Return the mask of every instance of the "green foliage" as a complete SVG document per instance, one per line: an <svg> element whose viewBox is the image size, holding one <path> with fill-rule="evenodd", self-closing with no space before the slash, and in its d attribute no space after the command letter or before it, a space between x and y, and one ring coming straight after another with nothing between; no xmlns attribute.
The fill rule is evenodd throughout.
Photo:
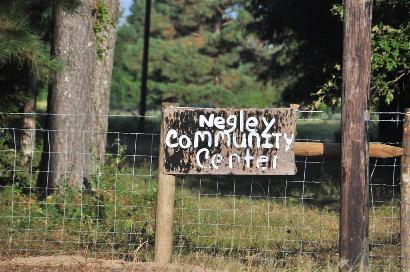
<svg viewBox="0 0 410 272"><path fill-rule="evenodd" d="M62 69L62 63L51 56L50 44L52 37L52 23L53 19L52 12L54 1L38 0L3 0L0 3L0 104L2 111L11 111L15 112L19 111L22 103L26 98L27 81L28 83L33 76L37 81L38 90L45 90L53 72ZM79 0L56 0L55 4L62 7L66 12L75 12L81 3Z"/></svg>
<svg viewBox="0 0 410 272"><path fill-rule="evenodd" d="M392 103L394 96L398 94L399 90L403 87L403 79L410 74L410 24L400 26L398 29L381 23L372 28L373 37L372 44L372 76L373 100L380 96L388 104Z"/></svg>
<svg viewBox="0 0 410 272"><path fill-rule="evenodd" d="M6 1L0 5L0 65L4 65L10 62L14 62L16 66L21 66L27 65L36 73L39 78L42 77L47 76L49 70L55 70L59 67L59 63L54 59L50 57L49 49L43 41L41 36L36 33L33 29L33 25L27 17L25 12L34 7L24 3L27 1L13 1L13 3Z"/></svg>
<svg viewBox="0 0 410 272"><path fill-rule="evenodd" d="M20 90L18 90L13 92L9 92L5 91L1 92L0 101L0 108L2 112L18 112L19 110L20 103L26 99L25 93ZM5 123L4 116L0 116L0 124L4 124Z"/></svg>
<svg viewBox="0 0 410 272"><path fill-rule="evenodd" d="M51 19L51 5L46 1L39 0L31 1L17 0L15 1L8 0L0 2L0 91L2 95L0 98L0 104L3 111L19 111L19 103L24 102L26 88L30 77L36 77L41 84L40 85L45 86L50 77L50 72L61 68L61 63L50 56L50 49L47 41L50 39Z"/></svg>
<svg viewBox="0 0 410 272"><path fill-rule="evenodd" d="M16 188L20 188L25 191L30 187L35 187L37 165L38 165L40 158L39 156L35 156L31 162L32 164L32 168L24 162L24 159L20 151L17 150L18 146L17 145L18 130L6 129L0 131L0 189L4 186L13 186ZM11 124L15 124L16 120L7 120L0 115L0 126L4 127L4 123Z"/></svg>
<svg viewBox="0 0 410 272"><path fill-rule="evenodd" d="M310 92L315 91L328 79L332 72L336 60L340 60L342 56L342 25L336 16L332 15L331 10L339 0L324 1L318 0L305 1L295 0L273 0L269 1L259 0L251 0L248 8L254 18L250 26L251 31L257 33L259 37L272 47L271 61L260 68L264 70L262 80L272 80L276 78L284 78L281 99L289 103L296 103L304 105L310 104L312 100Z"/></svg>
<svg viewBox="0 0 410 272"><path fill-rule="evenodd" d="M305 199L300 199L301 185L278 177L268 177L254 181L246 177L225 178L217 177L218 182L213 178L177 178L176 188L174 242L174 256L186 263L191 256L194 263L201 257L201 265L206 266L210 260L237 260L238 266L228 271L245 271L251 267L263 271L282 268L286 271L301 264L302 254L281 254L285 252L300 252L300 241L304 240L321 242L305 244L304 251L317 252L312 258L312 271L319 271L331 262L337 263L338 202L339 190L338 176L340 168L338 164L308 165L309 178L321 180L319 185L303 187ZM0 186L0 239L8 242L0 244L0 250L30 250L30 255L43 254L52 250L96 257L106 257L139 261L152 260L153 248L156 191L156 169L152 172L149 160L136 164L130 163L125 146L115 142L113 155L107 154L105 163L90 180L88 185L81 190L65 187L44 199L38 199L35 187L27 188L28 181L20 183L13 182L13 175L8 175L8 181ZM399 214L396 204L389 199L388 205L378 205L371 215L371 225L375 226L370 238L373 243L382 244L386 239L386 233L399 238L400 229L399 220L394 220L393 224L385 224L385 217L398 218ZM319 135L324 141L329 139L340 123L333 121L302 120L298 125L298 134L305 138ZM372 262L379 267L399 267L399 259L395 258L390 264L386 256L396 255L400 243L394 245L372 248L370 252L381 257ZM0 146L1 151L10 150L11 156L0 156L0 174L14 168L4 165L14 165L13 134L6 136L2 134L0 139L6 139ZM382 191L375 190L375 198L382 199L387 195ZM306 173L301 170L293 180L300 180ZM375 183L385 182L386 177L376 177ZM251 264L240 261L250 259L258 260ZM299 231L302 226L310 231L305 232ZM307 271L304 265L299 271ZM286 200L282 197L286 190ZM132 142L129 149L134 150ZM17 164L19 172L21 167Z"/></svg>
<svg viewBox="0 0 410 272"><path fill-rule="evenodd" d="M41 243L35 242L47 236L46 240L70 241L79 240L80 244L72 243L67 243L66 251L83 249L88 250L93 249L103 251L111 248L111 243L115 241L115 250L120 258L124 252L132 252L137 249L142 250L153 247L153 212L156 202L156 190L155 183L150 181L152 173L146 162L133 169L140 175L136 176L129 175L130 168L124 157L125 147L121 145L119 154L108 158L97 174L92 177L86 187L81 190L67 186L50 194L44 199L40 199L36 186L30 182L35 181L35 174L39 161L32 161L33 168L26 170L19 162L19 154L13 148L13 140L10 135L1 134L0 141L0 147L2 154L0 158L0 213L3 217L0 223L0 238L15 241L23 241L24 232L15 231L31 229L31 239L33 243L29 245L32 250L41 249Z"/></svg>
<svg viewBox="0 0 410 272"><path fill-rule="evenodd" d="M168 1L156 0L152 4L148 92L148 108L155 108L161 100L173 98L183 105L218 106L267 106L278 102L280 86L272 81L260 81L258 74L262 71L261 66L271 58L271 49L259 41L255 35L247 31L247 26L252 19L251 15L245 8L248 2L244 1L223 0L213 1L178 1L172 4ZM113 85L111 99L111 108L135 108L139 101L139 92L143 43L144 1L134 1L132 12L126 24L120 27L117 40L113 76Z"/></svg>
<svg viewBox="0 0 410 272"><path fill-rule="evenodd" d="M99 0L96 4L95 14L96 18L93 28L95 34L96 42L96 48L97 46L96 52L98 59L102 60L107 51L106 45L108 28L110 24L114 24L111 22L110 15L107 4L104 0Z"/></svg>
<svg viewBox="0 0 410 272"><path fill-rule="evenodd" d="M276 77L281 74L293 75L293 81L288 81L283 92L282 98L290 102L295 102L311 106L318 109L335 108L340 107L341 82L343 7L340 0L326 1L301 1L297 0L285 1L276 0L272 1L252 0L250 10L254 17L253 30L257 32L262 39L267 41L278 48L272 56L273 60L271 65L266 66L266 78ZM372 106L377 107L392 104L394 99L402 103L394 102L402 108L410 103L410 97L406 95L408 91L410 39L409 26L410 0L378 0L373 2L372 57L372 71L371 92ZM381 111L397 110L397 108L386 109Z"/></svg>
<svg viewBox="0 0 410 272"><path fill-rule="evenodd" d="M380 0L374 2L374 15L372 33L372 60L371 96L372 106L375 108L381 105L387 105L392 104L394 99L398 100L402 98L402 105L408 104L409 100L405 98L404 93L408 87L407 83L410 73L410 25L408 19L404 14L410 14L410 1L396 1ZM313 98L315 96L314 107L319 109L339 107L342 84L340 61L335 60L335 65L332 73L326 81L317 92L313 93ZM342 18L342 13L343 9L342 5L335 5L332 10L337 17Z"/></svg>

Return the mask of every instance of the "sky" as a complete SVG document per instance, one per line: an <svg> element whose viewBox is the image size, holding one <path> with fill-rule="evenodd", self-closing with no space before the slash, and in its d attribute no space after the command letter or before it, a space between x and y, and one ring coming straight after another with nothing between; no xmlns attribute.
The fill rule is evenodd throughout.
<svg viewBox="0 0 410 272"><path fill-rule="evenodd" d="M120 0L120 5L122 10L123 8L124 12L124 17L128 16L129 14L129 9L132 3L132 0Z"/></svg>

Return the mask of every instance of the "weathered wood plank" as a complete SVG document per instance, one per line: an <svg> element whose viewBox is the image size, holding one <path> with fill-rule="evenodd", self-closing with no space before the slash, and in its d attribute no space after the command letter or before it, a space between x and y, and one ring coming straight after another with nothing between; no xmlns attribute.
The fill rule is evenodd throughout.
<svg viewBox="0 0 410 272"><path fill-rule="evenodd" d="M335 157L340 155L340 143L332 143L300 142L296 142L294 147L294 151L296 156L318 156ZM403 155L403 148L384 144L376 143L369 143L369 158L388 158L399 157Z"/></svg>
<svg viewBox="0 0 410 272"><path fill-rule="evenodd" d="M295 110L290 108L277 108L261 109L249 108L245 109L197 108L180 108L169 108L164 114L163 126L165 139L163 146L165 152L163 173L170 174L211 175L294 175L296 172L294 151L293 150L296 132L296 119Z"/></svg>

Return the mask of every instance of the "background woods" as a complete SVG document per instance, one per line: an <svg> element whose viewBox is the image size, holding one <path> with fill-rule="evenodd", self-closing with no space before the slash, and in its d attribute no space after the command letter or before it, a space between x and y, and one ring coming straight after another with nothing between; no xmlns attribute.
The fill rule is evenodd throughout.
<svg viewBox="0 0 410 272"><path fill-rule="evenodd" d="M150 71L149 78L149 94L150 108L157 108L159 100L176 96L180 103L200 105L204 101L212 105L255 105L296 103L319 109L340 107L342 41L342 6L340 1L321 2L285 1L178 1L174 3L153 0L152 10ZM372 73L372 109L381 111L404 108L408 104L406 96L409 73L409 1L375 1L373 14L372 43L373 52ZM134 1L127 21L119 28L118 43L121 48L116 53L111 105L113 109L130 108L138 104L138 93L132 90L140 83L144 13L144 1Z"/></svg>
<svg viewBox="0 0 410 272"><path fill-rule="evenodd" d="M0 52L2 67L2 111L10 111L36 112L36 104L38 93L47 93L47 110L50 114L45 123L45 127L56 132L46 135L43 156L43 160L52 164L42 163L43 173L51 168L53 173L45 177L39 175L39 186L58 187L65 181L61 178L64 168L69 168L73 176L67 177L76 187L82 187L82 179L87 178L93 157L79 162L73 155L83 150L85 144L88 151L103 155L105 151L105 134L100 132L106 130L112 66L119 6L118 1L84 1L69 0L52 2L46 1L6 1L2 3L0 19L2 28L1 37L2 45ZM22 121L22 127L26 129L20 135L20 145L27 162L31 154L23 150L30 150L35 143L35 135L31 129L36 129L36 119L27 115ZM77 141L78 132L88 128L96 132L85 135L82 142ZM71 151L68 160L60 154ZM76 114L76 116L68 116L64 114ZM67 133L69 127L72 131Z"/></svg>
<svg viewBox="0 0 410 272"><path fill-rule="evenodd" d="M149 109L158 109L159 101L176 98L180 104L220 106L229 105L262 106L296 103L315 108L338 108L340 103L342 36L342 7L339 1L326 2L278 1L180 1L172 2L158 0L152 2L151 35L147 100ZM53 29L52 4L38 0L29 2L23 1L3 1L2 6L2 45L0 56L2 63L2 107L17 110L23 107L23 102L38 97L40 103L45 100L51 71L62 71L63 61L50 53ZM110 100L106 90L110 83L110 65L115 39L112 31L118 16L118 4L110 1L92 1L88 4L72 0L56 1L56 7L79 16L87 7L89 23L92 29L88 36L99 45L93 45L97 56L95 81L96 89L106 89L92 97L96 104L109 100L112 110L135 110L139 103L139 87L141 80L141 70L145 1L133 1L129 15L118 28L117 50L114 55L113 81ZM381 111L402 110L407 104L409 44L409 0L375 1L373 14L372 43L372 109ZM37 79L20 81L18 75ZM97 72L103 68L107 72ZM26 103L27 111L31 107Z"/></svg>

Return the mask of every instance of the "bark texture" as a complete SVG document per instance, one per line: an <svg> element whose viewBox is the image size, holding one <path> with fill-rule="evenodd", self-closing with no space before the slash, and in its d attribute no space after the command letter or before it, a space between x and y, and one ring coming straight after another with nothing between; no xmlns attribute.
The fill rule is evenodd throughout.
<svg viewBox="0 0 410 272"><path fill-rule="evenodd" d="M68 12L57 6L54 7L53 53L56 58L62 61L64 65L63 70L56 73L48 97L48 115L47 125L48 131L44 138L44 149L39 178L39 187L45 189L45 195L54 190L68 186L74 188L80 188L88 185L88 181L96 168L94 161L101 161L104 156L106 141L107 119L113 60L113 53L116 35L115 28L118 15L118 0L80 0L80 6L73 12ZM102 22L98 7L104 5L103 12L109 12L110 22ZM96 29L96 23L100 23L98 33ZM97 55L97 49L104 54Z"/></svg>
<svg viewBox="0 0 410 272"><path fill-rule="evenodd" d="M94 72L94 82L91 105L92 121L91 127L93 132L92 137L92 152L93 156L92 161L92 170L94 173L98 171L99 166L104 163L104 159L106 143L106 135L108 124L108 119L110 94L115 45L116 41L116 26L119 14L119 0L105 0L109 13L110 21L105 32L98 34L104 36L105 38L99 46L104 52L101 58L97 58L96 60Z"/></svg>
<svg viewBox="0 0 410 272"><path fill-rule="evenodd" d="M400 223L401 229L400 235L401 241L401 264L403 271L410 271L410 108L406 108L405 111L406 114L404 118L403 133L403 155L401 159L401 178L400 182L401 196L401 219Z"/></svg>
<svg viewBox="0 0 410 272"><path fill-rule="evenodd" d="M35 129L36 127L36 121L34 115L24 115L22 119L22 128L19 137L20 146L22 153L22 163L25 164L31 161L35 144L36 137L36 133ZM37 85L37 80L33 72L30 72L27 83L26 92L27 99L23 105L23 113L32 113L36 112L36 103Z"/></svg>
<svg viewBox="0 0 410 272"><path fill-rule="evenodd" d="M368 149L366 111L368 107L370 84L371 45L371 26L372 0L344 0L344 37L343 70L342 111L341 186L340 240L339 250L342 271L368 270L368 253L369 249L368 238L368 182Z"/></svg>

